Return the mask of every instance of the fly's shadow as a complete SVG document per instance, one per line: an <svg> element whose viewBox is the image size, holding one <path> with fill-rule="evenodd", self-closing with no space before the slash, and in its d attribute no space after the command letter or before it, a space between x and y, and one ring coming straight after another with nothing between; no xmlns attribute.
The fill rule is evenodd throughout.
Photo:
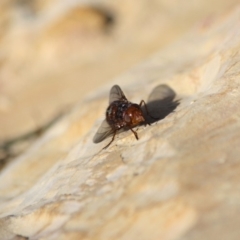
<svg viewBox="0 0 240 240"><path fill-rule="evenodd" d="M180 103L179 100L174 100L176 96L176 95L175 91L165 84L160 84L162 85L159 85L154 88L149 96L146 106L148 111L148 115L144 106L142 106L142 110L147 114L145 114L147 122L151 124L160 120L164 118L168 115L173 112Z"/></svg>

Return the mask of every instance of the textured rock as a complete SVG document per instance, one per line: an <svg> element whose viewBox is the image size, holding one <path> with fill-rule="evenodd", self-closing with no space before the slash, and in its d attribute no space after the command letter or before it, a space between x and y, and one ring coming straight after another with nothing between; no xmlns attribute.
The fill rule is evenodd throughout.
<svg viewBox="0 0 240 240"><path fill-rule="evenodd" d="M1 2L0 27L1 25L0 58L1 67L0 72L0 108L1 120L0 129L1 133L0 141L7 141L18 137L46 124L53 118L73 104L81 100L89 92L96 89L157 51L177 38L204 19L204 25L208 24L224 9L234 6L239 0L224 1L214 0L210 5L208 1L195 1L184 4L180 2L152 0L149 5L149 0L94 1L58 0L38 0L32 1L22 0L16 1L10 0Z"/></svg>
<svg viewBox="0 0 240 240"><path fill-rule="evenodd" d="M28 149L3 168L0 175L0 235L2 239L74 239L116 239L123 240L136 239L140 240L159 239L169 240L176 239L188 240L209 239L239 239L240 233L239 183L240 169L239 159L240 153L240 114L238 103L240 99L239 86L240 5L223 13L217 17L205 18L179 40L158 51L154 55L125 73L118 76L109 84L89 94L38 138ZM154 123L150 126L141 126L137 129L140 139L136 140L130 131L122 132L107 150L101 150L110 139L98 144L93 144L92 139L103 118L107 103L110 86L119 83L129 99L134 102L149 98L153 90L159 89L159 85L164 84L175 91L180 104L163 119ZM150 111L167 112L165 105L155 105ZM96 14L96 20L99 12L90 11L86 14ZM90 27L102 26L101 21ZM160 96L154 98L159 100Z"/></svg>

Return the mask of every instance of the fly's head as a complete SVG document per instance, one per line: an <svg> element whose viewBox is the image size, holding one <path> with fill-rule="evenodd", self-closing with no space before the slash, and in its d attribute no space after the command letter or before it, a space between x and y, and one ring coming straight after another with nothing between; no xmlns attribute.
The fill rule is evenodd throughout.
<svg viewBox="0 0 240 240"><path fill-rule="evenodd" d="M127 125L131 127L133 127L139 125L141 123L145 122L145 117L144 119L143 113L139 105L137 104L132 104L125 112L123 117L126 124Z"/></svg>

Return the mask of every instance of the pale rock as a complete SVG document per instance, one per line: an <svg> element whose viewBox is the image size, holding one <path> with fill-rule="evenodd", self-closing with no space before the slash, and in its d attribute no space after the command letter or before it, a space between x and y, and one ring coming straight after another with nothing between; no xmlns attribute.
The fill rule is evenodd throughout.
<svg viewBox="0 0 240 240"><path fill-rule="evenodd" d="M0 239L8 240L13 239L104 240L108 239L131 240L160 240L240 239L240 210L239 206L240 196L239 192L240 168L239 160L240 152L240 112L239 108L240 94L239 90L240 6L223 11L218 17L204 19L177 41L157 51L148 59L115 78L108 84L86 96L46 131L25 151L4 167L0 174ZM147 126L138 126L139 142L129 130L119 134L109 148L102 150L110 138L98 144L93 144L92 139L102 121L107 104L110 86L119 83L130 101L138 102L142 99L147 100L151 92L159 85L171 88L177 95L175 99L179 101L179 105L164 118ZM162 1L163 6L174 5L176 1ZM159 109L165 111L166 106L159 105Z"/></svg>

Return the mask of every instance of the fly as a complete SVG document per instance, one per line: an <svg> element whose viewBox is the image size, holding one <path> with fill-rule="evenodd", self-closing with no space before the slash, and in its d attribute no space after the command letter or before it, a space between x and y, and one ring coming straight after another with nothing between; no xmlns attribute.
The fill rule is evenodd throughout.
<svg viewBox="0 0 240 240"><path fill-rule="evenodd" d="M106 111L106 119L102 123L99 128L93 139L93 143L98 143L102 141L109 136L112 135L112 140L103 148L106 149L113 142L118 131L122 129L126 129L131 130L137 140L139 139L137 132L133 130L134 127L143 123L150 125L146 120L146 119L141 108L144 105L146 111L149 116L147 107L145 101L141 100L140 104L133 103L128 100L121 89L118 85L114 85L110 90L109 101L109 105Z"/></svg>

